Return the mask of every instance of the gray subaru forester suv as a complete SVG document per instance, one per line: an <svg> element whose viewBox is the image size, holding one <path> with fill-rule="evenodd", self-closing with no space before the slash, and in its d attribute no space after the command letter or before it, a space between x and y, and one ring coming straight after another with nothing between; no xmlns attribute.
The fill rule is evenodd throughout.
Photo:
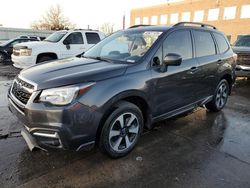
<svg viewBox="0 0 250 188"><path fill-rule="evenodd" d="M219 111L225 106L235 79L235 70L236 62L231 48L225 36L213 26L200 23L181 22L171 27L138 25L125 30L119 31L106 38L87 51L81 58L75 57L39 64L22 71L15 79L8 93L9 107L24 125L22 134L30 149L37 147L45 149L54 148L72 149L78 151L97 145L105 153L114 158L121 157L129 153L136 145L144 128L151 129L153 123L191 110L197 107L205 105L210 111Z"/></svg>

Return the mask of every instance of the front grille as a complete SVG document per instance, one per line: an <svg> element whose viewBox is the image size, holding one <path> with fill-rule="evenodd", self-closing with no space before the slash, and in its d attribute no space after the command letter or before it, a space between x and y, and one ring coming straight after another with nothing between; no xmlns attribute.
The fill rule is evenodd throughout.
<svg viewBox="0 0 250 188"><path fill-rule="evenodd" d="M30 89L34 89L34 86L33 85L22 80L18 77L17 76L16 81L22 85L22 86Z"/></svg>
<svg viewBox="0 0 250 188"><path fill-rule="evenodd" d="M239 65L250 65L250 54L237 54L237 61Z"/></svg>
<svg viewBox="0 0 250 188"><path fill-rule="evenodd" d="M34 86L24 81L17 77L14 81L12 86L12 90L11 91L15 98L19 100L21 103L26 104L27 104L27 103L31 96L32 92L32 91L34 88Z"/></svg>

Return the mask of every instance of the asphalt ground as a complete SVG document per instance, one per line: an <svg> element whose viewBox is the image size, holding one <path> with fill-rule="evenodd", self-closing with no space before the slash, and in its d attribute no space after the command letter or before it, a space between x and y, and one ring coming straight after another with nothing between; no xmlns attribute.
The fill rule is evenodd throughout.
<svg viewBox="0 0 250 188"><path fill-rule="evenodd" d="M250 188L250 80L238 79L225 108L220 113L213 113L209 112L204 108L198 108L193 113L177 117L157 123L153 130L144 132L136 148L130 154L123 158L115 160L111 159L104 155L96 148L90 151L78 152L55 150L48 152L38 150L30 152L24 140L20 135L22 124L8 111L6 94L13 78L17 74L18 70L10 68L12 65L0 66L0 188L11 187L102 187L162 187L205 187L209 188L214 187L223 187L232 188L239 187Z"/></svg>

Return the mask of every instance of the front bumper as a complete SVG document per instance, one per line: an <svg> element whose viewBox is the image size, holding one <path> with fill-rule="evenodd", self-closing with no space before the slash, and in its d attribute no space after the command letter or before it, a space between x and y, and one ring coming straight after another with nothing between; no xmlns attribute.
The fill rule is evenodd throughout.
<svg viewBox="0 0 250 188"><path fill-rule="evenodd" d="M22 69L27 68L31 66L36 64L36 56L16 56L12 54L11 57L12 62L14 63L13 65L14 67Z"/></svg>
<svg viewBox="0 0 250 188"><path fill-rule="evenodd" d="M236 69L235 73L236 71L236 76L239 77L250 77L250 66L238 65L237 64Z"/></svg>
<svg viewBox="0 0 250 188"><path fill-rule="evenodd" d="M95 142L96 135L99 123L101 118L101 114L89 107L77 102L71 105L62 107L56 107L51 105L47 105L43 103L35 103L30 101L26 104L24 108L17 103L15 98L9 93L8 96L9 104L9 108L11 112L17 116L20 121L24 124L25 132L23 132L24 137L28 145L38 146L45 149L54 148L60 148L74 150L83 150L92 148L94 146ZM31 98L31 100L35 98L39 94L35 93ZM28 147L32 150L32 147Z"/></svg>

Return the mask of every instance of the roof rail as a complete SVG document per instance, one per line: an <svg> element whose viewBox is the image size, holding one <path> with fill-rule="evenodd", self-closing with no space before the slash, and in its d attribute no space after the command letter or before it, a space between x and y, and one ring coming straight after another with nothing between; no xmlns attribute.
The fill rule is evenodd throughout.
<svg viewBox="0 0 250 188"><path fill-rule="evenodd" d="M138 25L134 25L128 28L130 29L140 27L153 26L151 25L145 25L142 24Z"/></svg>
<svg viewBox="0 0 250 188"><path fill-rule="evenodd" d="M174 27L178 26L193 25L199 25L200 27L204 27L209 28L209 27L213 29L217 29L215 26L203 23L195 22L180 22L172 26Z"/></svg>
<svg viewBox="0 0 250 188"><path fill-rule="evenodd" d="M80 30L85 31L97 31L99 30L87 29L83 29L79 28L81 29L74 29L74 31L82 31Z"/></svg>

